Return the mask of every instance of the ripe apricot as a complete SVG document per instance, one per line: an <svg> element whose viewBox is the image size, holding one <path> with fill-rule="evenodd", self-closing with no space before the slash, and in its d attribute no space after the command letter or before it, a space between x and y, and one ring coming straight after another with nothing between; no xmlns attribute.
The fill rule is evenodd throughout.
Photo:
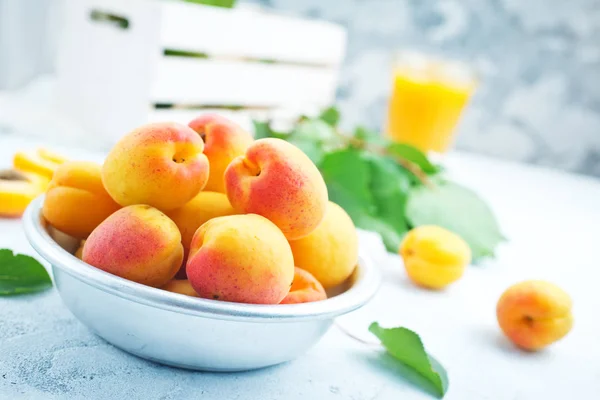
<svg viewBox="0 0 600 400"><path fill-rule="evenodd" d="M209 174L209 161L202 152L204 147L202 139L189 127L175 123L152 123L140 127L123 137L112 149L105 160L102 170L102 180L107 191L116 202L123 206L138 204L146 204L157 208L162 211L171 210L182 206L200 192L206 184Z"/></svg>
<svg viewBox="0 0 600 400"><path fill-rule="evenodd" d="M293 282L289 292L280 304L290 304L310 302L324 300L328 297L325 290L319 281L311 274L307 271L297 267L295 269Z"/></svg>
<svg viewBox="0 0 600 400"><path fill-rule="evenodd" d="M338 205L332 202L328 202L326 213L320 225L310 234L300 239L289 241L293 253L296 266L301 268L312 274L326 289L340 284L351 275L358 262L358 236L353 222L346 212Z"/></svg>
<svg viewBox="0 0 600 400"><path fill-rule="evenodd" d="M204 153L208 158L210 166L210 171L208 181L204 190L225 193L224 172L233 159L243 154L253 141L252 136L237 124L221 116L214 114L205 114L195 119L189 123L189 127L198 133L204 141Z"/></svg>
<svg viewBox="0 0 600 400"><path fill-rule="evenodd" d="M132 205L121 209L114 213L101 223L88 237L83 247L83 261L112 274L143 284L155 287L162 287L173 278L179 269L183 258L183 248L181 244L181 236L174 222L157 209L146 205Z"/></svg>
<svg viewBox="0 0 600 400"><path fill-rule="evenodd" d="M514 344L523 349L532 351L541 349L561 339L568 334L573 325L572 304L570 296L559 287L549 282L534 280L518 283L510 287L503 293L498 302L496 312L499 325L503 332Z"/></svg>
<svg viewBox="0 0 600 400"><path fill-rule="evenodd" d="M174 279L165 284L161 289L175 293L186 295L194 297L200 297L193 288L187 279Z"/></svg>
<svg viewBox="0 0 600 400"><path fill-rule="evenodd" d="M326 185L319 171L309 158L297 147L281 139L266 138L258 140L249 146L244 156L236 157L225 170L225 180L227 195L232 206L240 213L252 213L264 216L275 224L289 240L298 239L311 233L319 224L323 218L327 205L328 197Z"/></svg>
<svg viewBox="0 0 600 400"><path fill-rule="evenodd" d="M105 219L120 208L109 195L104 188L101 178L101 166L95 163L74 161L62 164L56 170L47 190L43 206L43 216L55 228L76 238L85 238Z"/></svg>
<svg viewBox="0 0 600 400"><path fill-rule="evenodd" d="M278 304L288 293L294 277L294 262L290 247L283 234L273 223L261 216L254 214L219 217L209 220L196 231L192 241L186 269L188 278L195 291L203 298L244 303L269 304Z"/></svg>

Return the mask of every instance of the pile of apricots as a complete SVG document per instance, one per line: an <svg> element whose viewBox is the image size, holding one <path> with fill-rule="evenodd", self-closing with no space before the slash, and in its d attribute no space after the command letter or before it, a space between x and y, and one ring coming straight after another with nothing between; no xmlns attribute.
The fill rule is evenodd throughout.
<svg viewBox="0 0 600 400"><path fill-rule="evenodd" d="M33 199L44 192L43 216L52 227L82 241L74 255L87 263L112 274L146 285L185 295L223 301L265 304L303 303L327 299L327 290L342 284L350 277L358 261L358 236L353 222L342 208L328 200L327 188L317 168L303 152L288 142L277 139L255 139L238 125L220 116L212 114L202 116L185 125L174 123L158 123L145 125L124 136L112 149L102 165L90 162L73 162L44 149L16 153L11 170L0 172L0 215L18 217ZM570 296L557 286L545 281L525 281L509 287L498 300L496 312L498 323L503 333L520 348L533 351L543 348L567 335L573 326L572 304ZM439 226L419 226L407 233L398 249L408 278L419 286L436 291L460 280L471 261L471 249L461 237Z"/></svg>
<svg viewBox="0 0 600 400"><path fill-rule="evenodd" d="M350 277L358 262L358 236L352 221L343 208L329 201L326 185L318 169L300 149L283 140L270 138L256 140L238 125L218 115L202 115L186 125L174 123L154 123L141 126L123 137L111 150L102 165L90 162L64 162L57 167L47 188L43 206L43 216L52 227L82 241L75 255L88 264L115 275L142 284L196 297L224 301L261 304L301 303L327 299L326 290L342 284Z"/></svg>

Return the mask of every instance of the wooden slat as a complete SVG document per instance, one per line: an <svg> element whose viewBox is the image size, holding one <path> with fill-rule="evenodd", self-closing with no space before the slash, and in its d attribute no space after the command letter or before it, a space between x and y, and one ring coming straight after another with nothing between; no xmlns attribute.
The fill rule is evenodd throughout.
<svg viewBox="0 0 600 400"><path fill-rule="evenodd" d="M341 26L326 22L289 17L248 9L240 6L231 10L182 2L162 1L162 24L161 45L165 48L202 52L211 55L224 56L247 57L292 62L338 66L343 60L346 44L346 32Z"/></svg>
<svg viewBox="0 0 600 400"><path fill-rule="evenodd" d="M328 105L334 100L337 77L337 70L320 68L273 64L248 63L202 59L176 58L162 58L157 67L151 98L154 103L167 103L201 105L233 105L263 107L280 107L288 105L311 104L318 106Z"/></svg>

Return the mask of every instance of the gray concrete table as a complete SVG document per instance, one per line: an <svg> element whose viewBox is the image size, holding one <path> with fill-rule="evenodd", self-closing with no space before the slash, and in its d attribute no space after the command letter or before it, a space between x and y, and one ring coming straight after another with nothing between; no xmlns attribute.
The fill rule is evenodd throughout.
<svg viewBox="0 0 600 400"><path fill-rule="evenodd" d="M459 282L443 292L430 292L416 288L408 282L399 257L381 251L380 243L367 236L361 237L361 243L381 267L385 282L372 302L337 322L357 335L369 338L368 324L376 320L387 326L403 325L419 332L428 348L448 370L451 385L446 399L592 399L600 392L600 356L598 311L600 307L600 266L598 248L600 233L600 183L590 179L463 154L453 154L446 160L449 171L459 181L481 193L493 206L510 241L500 249L498 257L480 266L472 266ZM246 373L201 373L165 367L132 356L110 345L87 330L63 305L55 289L41 294L17 297L0 297L0 399L338 399L430 399L430 394L409 384L382 353L355 342L334 326L317 345L296 360L279 366ZM543 352L529 354L515 350L500 333L495 318L495 304L502 291L516 281L533 278L550 280L562 286L574 299L575 327L567 338ZM27 243L18 220L0 220L0 247L35 255ZM0 157L7 165L15 149L37 145L15 137L0 137ZM73 158L101 159L101 155L67 150Z"/></svg>

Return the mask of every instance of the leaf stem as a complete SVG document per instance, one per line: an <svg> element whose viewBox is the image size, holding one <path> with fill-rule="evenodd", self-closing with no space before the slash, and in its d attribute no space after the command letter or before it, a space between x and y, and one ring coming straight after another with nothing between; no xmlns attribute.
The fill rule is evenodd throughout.
<svg viewBox="0 0 600 400"><path fill-rule="evenodd" d="M366 340L354 334L344 327L338 322L336 321L334 324L339 330L347 336L356 341L362 344L372 347L376 347L381 348L381 343L379 342L372 341Z"/></svg>

